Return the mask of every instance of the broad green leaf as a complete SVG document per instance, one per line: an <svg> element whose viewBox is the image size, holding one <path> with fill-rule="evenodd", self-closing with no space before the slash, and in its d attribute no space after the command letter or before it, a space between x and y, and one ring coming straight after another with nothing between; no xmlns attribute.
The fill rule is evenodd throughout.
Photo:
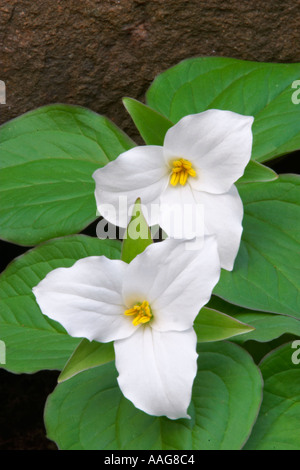
<svg viewBox="0 0 300 470"><path fill-rule="evenodd" d="M102 365L115 359L113 343L101 343L94 341L90 342L90 341L84 338L80 343L66 364L64 368L59 376L58 381L59 383L69 379L75 375L85 370Z"/></svg>
<svg viewBox="0 0 300 470"><path fill-rule="evenodd" d="M114 240L102 240L82 235L77 235L49 241L29 251L12 262L0 276L0 294L1 300L0 323L0 336L6 345L6 363L5 368L13 372L24 372L29 373L44 369L62 369L72 353L81 340L70 337L61 325L42 314L31 290L52 270L59 267L70 267L79 259L89 256L103 255L113 259L120 259L121 244Z"/></svg>
<svg viewBox="0 0 300 470"><path fill-rule="evenodd" d="M212 295L209 301L206 305L208 308L217 310L230 316L234 316L239 314L242 313L248 312L249 313L257 313L257 311L249 310L251 309L246 309L234 304L227 302L223 299L214 295Z"/></svg>
<svg viewBox="0 0 300 470"><path fill-rule="evenodd" d="M253 327L246 324L219 311L205 307L200 310L200 311L194 323L194 328L197 334L198 342L210 342L217 341L233 337L237 335L248 333L254 329Z"/></svg>
<svg viewBox="0 0 300 470"><path fill-rule="evenodd" d="M147 246L153 243L150 230L144 217L142 212L140 199L138 199L135 204L132 217L126 231L122 246L122 253L121 258L124 262L129 263L139 254L144 251Z"/></svg>
<svg viewBox="0 0 300 470"><path fill-rule="evenodd" d="M229 302L250 309L289 315L300 319L300 298L299 294L300 280L300 252L299 248L300 238L300 177L296 175L282 175L275 181L264 183L251 183L239 186L239 191L244 204L243 234L239 252L236 259L233 272L222 271L220 280L213 293Z"/></svg>
<svg viewBox="0 0 300 470"><path fill-rule="evenodd" d="M300 131L299 108L293 101L295 90L292 86L294 81L300 78L300 64L277 64L246 61L228 58L214 57L202 57L188 59L169 69L156 78L147 93L147 104L174 123L186 115L201 112L207 109L219 109L230 110L245 115L254 116L253 133L254 138L252 158L258 161L265 161L296 150L300 148Z"/></svg>
<svg viewBox="0 0 300 470"><path fill-rule="evenodd" d="M69 380L58 385L47 401L45 412L45 421L48 438L56 442L60 449L110 450L167 449L178 450L201 449L240 449L249 435L258 412L261 400L262 382L260 372L246 351L231 343L220 342L199 345L198 374L194 383L192 401L189 409L192 419L169 420L164 417L156 417L150 416L135 408L129 401L124 398L117 384L117 373L113 363L108 364L82 372Z"/></svg>
<svg viewBox="0 0 300 470"><path fill-rule="evenodd" d="M300 322L299 320L288 316L260 312L256 313L243 313L235 315L235 318L242 322L249 323L254 329L254 330L237 338L233 338L233 340L239 343L243 343L246 341L252 340L262 342L269 342L283 335L288 334L294 335L300 337Z"/></svg>
<svg viewBox="0 0 300 470"><path fill-rule="evenodd" d="M251 159L245 169L244 174L236 183L239 188L239 185L254 182L266 182L275 180L279 177L274 171L267 167Z"/></svg>
<svg viewBox="0 0 300 470"><path fill-rule="evenodd" d="M0 183L1 189L0 228L0 238L22 245L34 245L52 238L79 232L96 218L96 206L94 194L95 184L92 175L96 169L105 165L134 144L126 135L107 119L85 108L66 105L50 105L32 111L4 124L0 129Z"/></svg>
<svg viewBox="0 0 300 470"><path fill-rule="evenodd" d="M249 354L241 348L234 349L234 344L227 342L216 342L218 343L202 344L198 345L199 358L198 363L198 372L193 391L193 404L195 408L195 423L193 431L193 441L197 443L194 448L202 450L212 450L216 449L225 450L236 450L242 447L248 436L256 419L260 407L262 396L262 380L260 372Z"/></svg>
<svg viewBox="0 0 300 470"><path fill-rule="evenodd" d="M142 103L136 100L129 98L124 98L123 103L128 112L132 118L136 126L144 140L147 145L157 145L162 146L163 144L165 135L168 129L173 126L173 123L160 114L155 111Z"/></svg>
<svg viewBox="0 0 300 470"><path fill-rule="evenodd" d="M264 358L260 365L264 381L264 393L262 405L258 418L251 435L245 447L248 450L300 450L300 435L299 431L300 413L300 340L297 344L289 343L272 352Z"/></svg>
<svg viewBox="0 0 300 470"><path fill-rule="evenodd" d="M244 334L230 339L232 341L240 343L244 343L249 340L261 342L270 342L280 337L280 336L289 334L296 336L300 336L300 322L298 319L284 315L274 314L250 310L239 306L230 304L215 296L212 296L207 306L208 308L217 310L253 327L253 331Z"/></svg>

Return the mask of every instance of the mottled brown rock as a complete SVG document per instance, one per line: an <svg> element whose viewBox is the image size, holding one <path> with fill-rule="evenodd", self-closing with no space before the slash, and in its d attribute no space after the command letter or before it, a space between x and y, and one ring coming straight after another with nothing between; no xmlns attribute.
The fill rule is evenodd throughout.
<svg viewBox="0 0 300 470"><path fill-rule="evenodd" d="M250 60L274 62L300 62L300 19L299 2L294 0L251 1L227 0L221 2L217 0L202 1L198 0L58 0L41 0L37 3L30 0L0 0L0 80L7 82L7 105L0 108L0 122L4 122L27 111L46 104L60 102L85 106L109 117L118 125L135 137L134 127L123 107L121 97L128 96L143 100L145 92L156 75L183 59L194 56L225 56Z"/></svg>

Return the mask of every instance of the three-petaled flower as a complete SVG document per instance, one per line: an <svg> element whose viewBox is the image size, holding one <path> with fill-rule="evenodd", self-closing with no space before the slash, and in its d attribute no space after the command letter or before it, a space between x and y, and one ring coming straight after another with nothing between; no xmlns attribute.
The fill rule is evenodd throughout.
<svg viewBox="0 0 300 470"><path fill-rule="evenodd" d="M166 132L163 146L148 145L135 147L121 154L116 160L97 170L93 176L96 183L95 195L99 212L112 224L122 227L127 227L131 215L130 210L137 198L141 198L145 218L150 226L159 224L169 237L178 238L189 238L206 234L215 234L218 242L221 264L224 269L232 270L239 247L242 233L243 205L234 183L242 176L251 156L252 144L252 128L253 116L244 116L233 112L212 109L198 114L186 116ZM203 223L194 222L202 207ZM126 198L126 204L120 204L120 197ZM152 210L155 205L159 210Z"/></svg>
<svg viewBox="0 0 300 470"><path fill-rule="evenodd" d="M91 341L108 342L114 341L114 345L119 386L125 396L138 408L149 414L158 416L164 415L172 419L188 417L187 410L190 403L193 383L197 371L196 334L193 328L193 323L199 311L208 301L220 275L220 265L217 244L214 236L205 237L202 249L195 251L188 246L192 242L170 239L149 246L128 264L120 260L111 260L103 256L88 257L78 260L71 268L59 268L50 272L33 290L42 312L52 319L60 322L71 336L87 338Z"/></svg>

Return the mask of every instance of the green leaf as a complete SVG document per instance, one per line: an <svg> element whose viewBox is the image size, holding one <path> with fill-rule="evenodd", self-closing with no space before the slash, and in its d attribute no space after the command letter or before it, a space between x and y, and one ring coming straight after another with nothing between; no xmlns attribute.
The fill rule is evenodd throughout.
<svg viewBox="0 0 300 470"><path fill-rule="evenodd" d="M219 297L215 296L217 295L212 295L209 301L206 305L208 308L217 310L221 312L225 313L230 316L234 316L246 311L249 313L254 311L247 309L245 309L237 305L232 304Z"/></svg>
<svg viewBox="0 0 300 470"><path fill-rule="evenodd" d="M165 135L168 129L173 126L173 123L160 114L155 111L142 103L136 100L129 98L124 98L123 103L128 112L132 118L136 126L144 140L147 145L157 145L162 146L163 144Z"/></svg>
<svg viewBox="0 0 300 470"><path fill-rule="evenodd" d="M292 347L293 343L289 343L272 352L264 358L260 365L264 380L264 392L263 401L260 412L252 433L245 447L248 450L300 450L300 435L299 431L300 413L300 389L299 354L300 342ZM292 360L293 359L299 362L294 364Z"/></svg>
<svg viewBox="0 0 300 470"><path fill-rule="evenodd" d="M259 312L257 313L242 313L235 315L235 318L242 322L250 323L254 330L237 338L233 338L233 340L240 343L244 343L246 341L252 340L260 342L269 342L285 334L295 335L300 337L300 321L294 318L282 315Z"/></svg>
<svg viewBox="0 0 300 470"><path fill-rule="evenodd" d="M103 255L113 259L119 259L121 245L118 241L110 240L101 240L82 235L78 235L55 240L45 243L29 251L12 262L0 276L0 294L1 300L0 323L0 336L6 346L6 363L5 368L13 372L22 372L31 373L43 369L62 369L72 353L79 343L80 339L70 337L61 325L42 314L31 290L52 270L59 267L70 267L79 259L89 256Z"/></svg>
<svg viewBox="0 0 300 470"><path fill-rule="evenodd" d="M96 218L96 205L94 195L95 185L92 175L96 169L105 165L134 144L126 135L107 119L85 108L66 105L50 105L27 113L3 125L0 129L0 184L1 190L0 227L0 238L22 245L34 245L51 238L79 232Z"/></svg>
<svg viewBox="0 0 300 470"><path fill-rule="evenodd" d="M218 284L213 293L229 302L250 309L289 315L300 319L300 298L299 294L300 278L300 253L299 249L300 239L300 177L296 175L282 175L276 181L265 183L251 183L240 186L239 190L244 206L243 234L239 252L232 272L223 270Z"/></svg>
<svg viewBox="0 0 300 470"><path fill-rule="evenodd" d="M90 342L90 341L84 338L78 346L66 364L60 375L59 374L58 383L59 383L69 379L77 374L81 372L104 364L111 361L115 358L114 352L113 343L101 343L94 341Z"/></svg>
<svg viewBox="0 0 300 470"><path fill-rule="evenodd" d="M266 182L275 180L279 177L274 171L267 167L251 159L245 169L244 174L236 183L239 188L239 185L254 182Z"/></svg>
<svg viewBox="0 0 300 470"><path fill-rule="evenodd" d="M156 417L150 416L135 408L129 401L124 398L117 385L117 373L113 363L108 364L82 372L69 380L58 385L47 401L45 412L45 421L48 438L56 442L60 449L112 450L121 449L137 450L142 449L152 450L181 449L185 450L194 449L240 449L250 432L257 415L261 400L262 382L260 373L249 355L242 348L230 343L220 342L200 345L198 373L194 383L192 401L189 411L193 419L168 420L164 417Z"/></svg>
<svg viewBox="0 0 300 470"><path fill-rule="evenodd" d="M224 342L197 345L199 357L198 364L198 372L193 391L193 402L196 413L193 440L198 443L194 448L213 450L236 450L242 447L248 436L256 419L261 402L263 385L261 375L249 354L241 348L234 348L235 344Z"/></svg>
<svg viewBox="0 0 300 470"><path fill-rule="evenodd" d="M296 336L300 336L300 320L284 315L274 314L250 310L245 308L230 304L213 295L207 305L210 309L214 309L231 316L244 323L251 325L254 330L237 337L231 338L231 341L239 343L244 343L250 340L260 342L270 342L280 337L280 336L289 334Z"/></svg>
<svg viewBox="0 0 300 470"><path fill-rule="evenodd" d="M147 93L147 101L148 105L174 123L178 122L183 116L204 111L208 109L219 109L230 110L245 115L254 116L253 133L254 138L252 158L258 161L265 161L296 150L300 148L300 131L299 108L292 100L295 90L292 86L293 82L300 78L300 64L277 64L246 61L228 58L214 57L201 57L186 60L166 71L156 78Z"/></svg>
<svg viewBox="0 0 300 470"><path fill-rule="evenodd" d="M126 230L122 246L122 253L121 258L124 262L129 263L139 254L144 251L146 247L153 243L150 230L144 217L141 208L141 203L139 198L135 204L130 222Z"/></svg>
<svg viewBox="0 0 300 470"><path fill-rule="evenodd" d="M198 342L211 342L226 339L252 331L254 328L236 319L216 310L205 307L200 310L200 311L194 323L194 328L197 334Z"/></svg>

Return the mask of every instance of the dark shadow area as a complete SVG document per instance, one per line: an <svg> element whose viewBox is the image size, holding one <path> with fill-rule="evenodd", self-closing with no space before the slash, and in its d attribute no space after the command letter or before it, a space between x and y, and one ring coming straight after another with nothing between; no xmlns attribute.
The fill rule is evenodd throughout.
<svg viewBox="0 0 300 470"><path fill-rule="evenodd" d="M282 156L272 161L264 163L267 166L274 170L274 171L279 174L290 173L300 174L300 151L296 151L286 156Z"/></svg>
<svg viewBox="0 0 300 470"><path fill-rule="evenodd" d="M0 450L57 450L56 444L46 438L46 433L43 420L43 413L46 400L48 395L52 392L56 385L58 375L58 371L41 371L35 374L30 375L24 374L18 375L10 373L2 369L0 372L0 401L1 405L0 424Z"/></svg>

